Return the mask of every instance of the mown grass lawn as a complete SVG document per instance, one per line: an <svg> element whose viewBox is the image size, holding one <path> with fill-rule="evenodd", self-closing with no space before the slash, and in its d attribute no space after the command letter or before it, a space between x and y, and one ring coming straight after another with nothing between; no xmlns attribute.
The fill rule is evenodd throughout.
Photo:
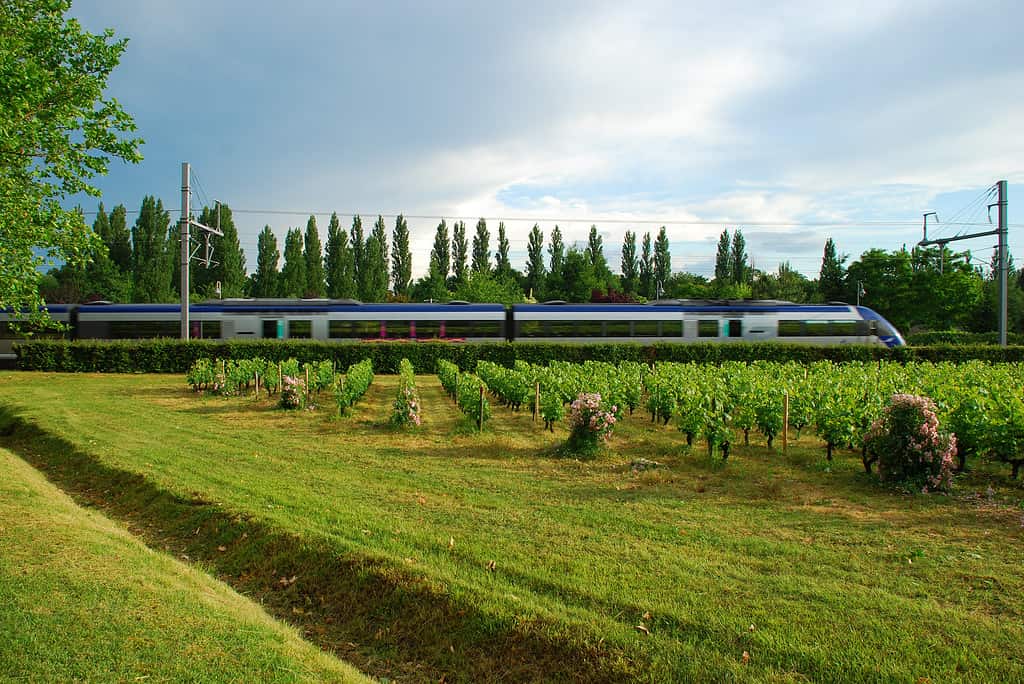
<svg viewBox="0 0 1024 684"><path fill-rule="evenodd" d="M699 443L690 450L677 430L653 425L640 413L621 422L605 456L583 463L553 455L565 432L545 433L528 416L497 407L485 433L476 435L430 376L419 377L424 409L422 428L398 432L385 425L396 379L380 375L351 418L335 418L329 404L319 412L281 413L267 400L194 396L177 376L0 374L0 402L10 447L87 500L110 505L152 543L189 551L208 568L302 625L314 641L351 659L365 672L405 680L639 679L653 681L1024 681L1024 578L1020 572L1024 490L1000 471L981 469L959 482L953 496L904 495L883 488L863 474L857 455L843 454L826 468L821 443L806 434L785 456L754 437L751 446L735 448L727 464L710 460ZM637 475L629 464L642 456L665 466ZM190 528L200 511L210 526Z"/></svg>
<svg viewBox="0 0 1024 684"><path fill-rule="evenodd" d="M285 627L229 587L188 566L149 549L102 515L81 509L40 474L11 453L0 448L0 680L28 682L107 681L235 681L239 682L368 681L364 676L301 639L296 630Z"/></svg>

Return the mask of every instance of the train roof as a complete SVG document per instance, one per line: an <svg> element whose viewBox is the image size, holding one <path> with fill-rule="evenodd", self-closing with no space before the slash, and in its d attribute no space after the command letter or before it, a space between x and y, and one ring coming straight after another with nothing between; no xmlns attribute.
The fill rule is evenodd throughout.
<svg viewBox="0 0 1024 684"><path fill-rule="evenodd" d="M798 304L790 302L767 300L660 300L656 303L644 304L620 304L616 303L600 304L518 304L513 306L514 311L531 312L538 312L555 310L578 313L629 312L642 313L669 312L764 313L795 313L804 312L829 313L850 312L850 306L845 304Z"/></svg>
<svg viewBox="0 0 1024 684"><path fill-rule="evenodd" d="M195 313L254 313L258 312L277 313L321 313L333 311L350 311L356 309L363 312L420 312L449 310L453 308L481 312L505 311L505 306L500 304L384 303L365 304L348 300L301 300L287 299L262 300L230 300L190 304L189 311ZM180 304L83 304L78 309L85 313L180 313Z"/></svg>

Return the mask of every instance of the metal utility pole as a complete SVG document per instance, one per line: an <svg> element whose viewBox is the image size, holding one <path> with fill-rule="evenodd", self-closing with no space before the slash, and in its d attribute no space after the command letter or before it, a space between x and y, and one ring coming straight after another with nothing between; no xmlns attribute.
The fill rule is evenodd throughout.
<svg viewBox="0 0 1024 684"><path fill-rule="evenodd" d="M192 256L190 244L190 227L196 227L205 233L207 246L205 265L210 267L208 239L210 234L222 236L223 234L219 227L211 228L191 219L190 210L190 166L189 162L183 162L181 168L182 178L181 195L181 217L179 221L179 228L181 243L180 269L181 273L180 287L181 291L181 338L187 341L190 337L189 302L190 294L189 264Z"/></svg>
<svg viewBox="0 0 1024 684"><path fill-rule="evenodd" d="M1008 295L1007 288L1008 264L1007 245L1007 233L1008 229L1007 216L1007 181L1002 180L997 183L998 191L998 234L1000 307L999 316L999 330L1000 346L1007 346Z"/></svg>
<svg viewBox="0 0 1024 684"><path fill-rule="evenodd" d="M183 162L181 168L182 177L181 198L181 216L179 222L179 228L181 244L180 281L181 303L181 325L180 332L182 340L188 340L190 336L189 305L189 295L190 281L189 277L190 245L189 231L190 217L190 166L189 162Z"/></svg>
<svg viewBox="0 0 1024 684"><path fill-rule="evenodd" d="M998 192L998 198L997 202L988 206L989 210L994 206L998 206L998 227L994 230L974 233L947 238L928 240L927 235L927 218L935 212L930 212L924 215L924 228L923 239L917 244L922 247L937 244L943 252L946 244L950 242L994 235L998 236L997 250L998 254L999 302L998 306L1000 346L1007 346L1007 273L1008 269L1007 242L1008 225L1007 220L1007 181L1001 179L996 185Z"/></svg>

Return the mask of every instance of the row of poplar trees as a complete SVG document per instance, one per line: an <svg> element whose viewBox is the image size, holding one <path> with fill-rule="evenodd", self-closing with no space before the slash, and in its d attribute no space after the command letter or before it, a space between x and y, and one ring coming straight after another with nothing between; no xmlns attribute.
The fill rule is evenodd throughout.
<svg viewBox="0 0 1024 684"><path fill-rule="evenodd" d="M463 221L438 223L426 275L414 283L407 219L399 215L390 231L380 215L367 234L360 216L354 216L349 230L343 229L336 213L331 216L324 245L314 216L309 217L305 230L291 227L284 238L283 255L271 226L265 226L258 237L256 269L249 275L229 205L214 208L204 207L198 217L199 223L219 227L223 236L209 235L210 266L198 262L207 254L207 237L194 233L190 282L192 294L202 298L216 297L219 282L221 297L324 297L382 301L390 297L401 300L442 300L454 297L474 300L521 301L524 297L588 302L595 293L652 299L663 293L671 273L669 242L663 226L654 238L644 233L638 249L638 233L626 231L618 276L613 272L604 255L602 237L592 225L585 249L565 244L560 228L555 225L545 246L544 234L536 224L529 233L525 271L513 269L509 256L510 245L504 223L497 225L497 248L492 257L490 228L480 219L471 238ZM128 227L126 207L118 204L109 214L101 203L93 224L93 233L105 248L95 250L93 261L84 267L65 266L51 272L42 285L48 302L66 302L96 300L151 302L173 301L180 296L180 230L158 198L144 197L134 225Z"/></svg>

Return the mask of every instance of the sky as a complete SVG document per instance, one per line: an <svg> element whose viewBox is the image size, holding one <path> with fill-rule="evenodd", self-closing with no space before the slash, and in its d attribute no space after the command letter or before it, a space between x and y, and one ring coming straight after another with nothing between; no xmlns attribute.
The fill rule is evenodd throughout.
<svg viewBox="0 0 1024 684"><path fill-rule="evenodd" d="M813 279L818 273L826 237L852 258L873 247L891 250L920 241L923 212L939 212L928 233L939 237L987 230L987 190L998 180L1009 181L1010 252L1024 257L1024 221L1014 209L1024 178L1024 45L1017 34L1024 23L1024 4L1017 2L712 2L386 2L183 0L76 0L71 12L92 32L109 27L130 43L107 88L136 119L145 160L135 166L116 161L98 182L106 208L122 203L135 212L146 193L161 197L166 207L179 209L181 162L191 163L196 183L193 202L230 204L251 271L255 267L257 233L269 223L283 252L284 233L316 214L323 242L330 213L336 210L346 228L358 212L367 230L377 215L409 215L415 276L425 273L438 217L464 220L471 235L478 217L486 217L495 251L498 221L505 220L514 267L523 268L529 229L538 222L547 239L556 223L569 244L585 244L591 224L597 224L609 263L617 270L624 231L652 232L666 225L675 269L710 276L720 231L742 229L754 267L774 271L783 260ZM995 236L950 244L987 264Z"/></svg>

